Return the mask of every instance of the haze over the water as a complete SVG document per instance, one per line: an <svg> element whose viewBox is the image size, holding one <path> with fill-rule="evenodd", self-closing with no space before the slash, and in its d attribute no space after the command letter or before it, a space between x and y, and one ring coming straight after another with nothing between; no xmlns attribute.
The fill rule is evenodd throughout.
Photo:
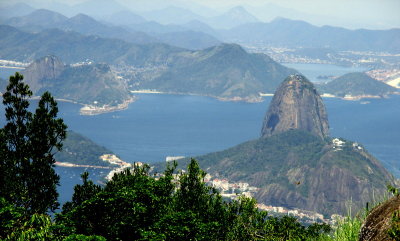
<svg viewBox="0 0 400 241"><path fill-rule="evenodd" d="M278 17L283 17L293 19L306 21L316 25L328 25L339 26L352 29L362 28L371 29L381 29L400 28L400 0L0 0L0 6L23 2L35 8L47 8L69 15L73 14L66 11L62 6L69 5L80 5L90 9L89 11L95 15L95 10L99 8L98 16L102 15L102 10L99 6L98 2L107 2L108 5L114 2L118 7L128 9L136 13L142 13L157 10L168 7L177 7L186 9L201 17L211 17L219 15L227 11L233 7L242 6L245 10L258 19L266 22ZM91 4L82 4L86 2L91 2Z"/></svg>

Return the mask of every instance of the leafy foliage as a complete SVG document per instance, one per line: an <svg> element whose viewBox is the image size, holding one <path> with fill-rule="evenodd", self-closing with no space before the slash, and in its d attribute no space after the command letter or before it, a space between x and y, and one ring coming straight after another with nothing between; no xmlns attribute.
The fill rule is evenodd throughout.
<svg viewBox="0 0 400 241"><path fill-rule="evenodd" d="M95 187L87 179L87 174L83 175L83 185L76 186L72 204L64 205L62 213L56 216L56 224L70 230L76 234L88 235L99 235L104 237L108 240L280 240L300 240L310 238L317 238L330 231L329 226L317 224L307 227L302 226L295 218L290 217L276 218L267 216L267 212L257 210L255 200L243 197L228 203L223 200L218 192L204 183L203 179L206 173L201 170L197 162L193 158L188 166L187 172L174 173L175 166L168 166L162 175L156 178L149 174L149 166L138 167L116 174L103 188Z"/></svg>
<svg viewBox="0 0 400 241"><path fill-rule="evenodd" d="M50 93L46 92L42 95L35 113L31 113L28 109L29 105L28 99L32 94L28 86L22 82L23 76L18 73L10 77L10 82L3 96L3 103L6 107L6 125L0 131L0 146L1 150L0 157L0 174L3 178L0 184L0 196L19 207L24 207L28 214L40 213L44 213L48 210L54 210L58 207L56 186L59 181L59 177L54 171L53 166L55 162L54 157L54 151L62 149L62 142L66 136L66 126L61 118L57 118L58 108L56 102Z"/></svg>
<svg viewBox="0 0 400 241"><path fill-rule="evenodd" d="M395 211L392 216L392 221L391 219L390 227L388 230L388 236L393 239L397 241L400 240L400 213L399 211Z"/></svg>
<svg viewBox="0 0 400 241"><path fill-rule="evenodd" d="M358 217L352 217L348 216L343 220L339 220L338 223L338 228L336 229L334 234L335 240L347 240L351 241L352 240L357 241L358 239L359 233L363 220Z"/></svg>
<svg viewBox="0 0 400 241"><path fill-rule="evenodd" d="M56 161L63 162L67 162L76 164L80 164L100 166L110 166L113 165L98 158L105 154L112 154L113 152L102 146L100 146L89 139L77 133L72 131L67 131L67 137L63 143L63 149L59 152L54 155Z"/></svg>

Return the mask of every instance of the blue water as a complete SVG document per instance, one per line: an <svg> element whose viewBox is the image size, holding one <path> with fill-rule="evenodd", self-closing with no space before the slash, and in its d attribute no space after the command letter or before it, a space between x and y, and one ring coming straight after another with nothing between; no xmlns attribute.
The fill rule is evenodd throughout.
<svg viewBox="0 0 400 241"><path fill-rule="evenodd" d="M149 162L164 161L166 156L176 155L193 156L217 150L221 150L258 136L263 116L266 110L268 103L251 104L239 102L222 102L211 98L195 96L141 94L138 101L130 105L129 109L123 111L94 116L77 116L79 106L68 103L61 103L59 108L63 111L62 116L71 129L87 136L118 154L123 159L130 162L138 161Z"/></svg>
<svg viewBox="0 0 400 241"><path fill-rule="evenodd" d="M141 94L136 102L132 103L127 110L95 116L79 116L79 105L63 102L59 102L60 115L71 129L87 136L96 142L108 148L125 160L130 162L139 161L152 163L165 160L166 156L176 155L195 156L225 149L248 140L259 137L262 121L269 104L271 97L266 97L265 102L252 104L237 102L222 102L208 97L192 96L145 94ZM393 96L388 99L371 99L359 101L347 101L331 98L324 98L328 113L332 136L341 137L361 143L391 171L396 177L400 178L400 96ZM79 177L85 168L70 168L56 167L57 172L61 175L60 199L61 203L71 198L73 186L81 181ZM96 183L101 180L100 176L104 175L104 170L89 169L91 176ZM319 65L322 74L329 74L333 67L327 66L328 70L324 69L324 65ZM4 122L4 110L0 108L0 122ZM295 68L303 72L300 65ZM338 67L337 72L342 71L342 67ZM353 68L346 71L352 72Z"/></svg>
<svg viewBox="0 0 400 241"><path fill-rule="evenodd" d="M286 63L285 66L296 69L306 76L310 81L315 82L325 82L329 80L323 79L318 79L317 77L321 75L324 76L340 76L348 73L355 72L362 72L368 70L362 67L347 67L328 64L292 64Z"/></svg>
<svg viewBox="0 0 400 241"><path fill-rule="evenodd" d="M55 169L60 177L60 186L58 187L59 197L59 204L63 204L68 201L71 201L74 186L78 184L82 184L82 181L80 177L81 174L86 171L89 172L89 179L93 180L97 184L102 184L105 175L107 175L107 170L103 169L86 168L78 167L71 168L69 167L61 167L57 166Z"/></svg>
<svg viewBox="0 0 400 241"><path fill-rule="evenodd" d="M69 103L60 103L61 115L70 128L87 136L118 154L121 158L129 162L138 161L152 162L165 160L166 156L172 155L195 156L214 151L219 151L259 136L263 118L272 97L266 97L265 102L252 104L237 102L221 102L211 98L196 96L141 94L138 101L130 105L127 110L95 116L77 116L79 106ZM334 98L323 98L327 109L332 136L341 137L362 143L368 150L385 164L396 176L400 177L399 165L400 161L400 96L393 96L387 99L366 99L359 101L346 101Z"/></svg>

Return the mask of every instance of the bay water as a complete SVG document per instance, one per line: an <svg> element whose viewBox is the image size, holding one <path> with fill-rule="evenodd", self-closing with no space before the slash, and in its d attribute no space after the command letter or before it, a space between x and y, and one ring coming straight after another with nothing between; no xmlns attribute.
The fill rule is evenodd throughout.
<svg viewBox="0 0 400 241"><path fill-rule="evenodd" d="M196 96L149 94L138 94L138 100L130 105L126 110L93 116L79 116L80 105L64 102L59 102L60 115L70 129L89 137L97 143L108 148L124 160L130 162L138 161L151 163L159 161L164 161L166 156L182 156L193 157L211 152L223 150L246 141L258 138L260 134L262 121L272 97L265 97L264 102L258 103L228 102L222 102L212 98ZM347 101L335 98L324 98L330 124L332 136L339 137L358 142L365 146L369 152L379 159L396 177L400 179L400 96L392 96L387 99L365 99L358 101ZM77 168L56 167L57 172L61 175L61 185L59 189L61 203L71 199L74 185L80 183L80 174L86 170L90 172L90 177L96 182L100 182L106 170ZM346 69L338 66L324 65L309 66L300 64L289 66L303 72L309 78L314 81L319 67L321 75L338 75L346 73ZM4 109L0 108L0 115L1 127L4 122ZM6 78L4 73L0 68L0 77ZM348 68L347 72L354 72L355 68ZM313 69L307 70L302 71L305 67Z"/></svg>

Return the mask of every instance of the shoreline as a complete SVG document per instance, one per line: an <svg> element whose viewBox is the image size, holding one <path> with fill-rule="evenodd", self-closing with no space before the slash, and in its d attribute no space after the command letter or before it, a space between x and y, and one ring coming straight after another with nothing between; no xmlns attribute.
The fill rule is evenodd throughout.
<svg viewBox="0 0 400 241"><path fill-rule="evenodd" d="M130 91L131 93L146 94L158 94L177 95L200 96L205 97L209 97L219 100L217 101L232 102L238 102L242 101L248 103L259 103L264 101L264 97L272 97L275 95L272 93L266 93L258 92L259 96L247 97L241 97L237 96L233 97L222 97L210 95L205 95L190 93L168 92L164 92L153 90L137 90L135 91ZM334 95L332 94L326 93L320 94L321 98L337 98L348 101L356 101L364 99L375 99L390 98L391 95L400 95L400 92L393 92L395 93L390 93L386 95L358 95L354 96L350 95L347 95L343 97Z"/></svg>
<svg viewBox="0 0 400 241"><path fill-rule="evenodd" d="M105 106L100 107L92 105L84 104L83 103L83 107L80 110L80 115L97 115L107 113L124 110L128 108L130 103L131 104L137 100L137 97L132 97L130 98L124 101L124 102L115 106L103 105Z"/></svg>
<svg viewBox="0 0 400 241"><path fill-rule="evenodd" d="M102 169L114 169L111 167L101 166L91 165L79 164L75 164L67 162L57 162L59 161L55 162L56 167L57 166L64 167L72 167L70 168L77 167L89 168Z"/></svg>
<svg viewBox="0 0 400 241"><path fill-rule="evenodd" d="M237 102L242 101L248 103L258 103L263 101L263 96L273 96L273 94L269 93L262 93L260 92L258 96L252 96L242 97L238 96L230 97L224 97L212 95L202 94L191 93L173 92L166 92L154 90L150 90L145 89L141 90L133 90L129 91L132 93L141 94L151 94L178 95L197 96L214 98L215 99L226 102L226 101Z"/></svg>
<svg viewBox="0 0 400 241"><path fill-rule="evenodd" d="M391 93L383 95L355 95L357 96L347 95L343 96L343 97L330 94L326 93L319 95L323 98L337 98L348 101L358 101L364 99L377 99L390 98L391 95L400 95L400 92L393 92L395 93Z"/></svg>
<svg viewBox="0 0 400 241"><path fill-rule="evenodd" d="M139 162L133 164L125 162L119 158L114 154L105 154L101 156L100 155L99 159L110 164L115 165L113 166L99 166L95 165L77 164L72 163L68 162L61 162L57 161L56 160L55 165L60 167L77 168L87 168L102 169L106 169L110 170L107 175L103 177L108 181L110 181L114 175L114 174L119 173L123 171L128 168L134 168L136 164L137 165L142 167L143 163Z"/></svg>

